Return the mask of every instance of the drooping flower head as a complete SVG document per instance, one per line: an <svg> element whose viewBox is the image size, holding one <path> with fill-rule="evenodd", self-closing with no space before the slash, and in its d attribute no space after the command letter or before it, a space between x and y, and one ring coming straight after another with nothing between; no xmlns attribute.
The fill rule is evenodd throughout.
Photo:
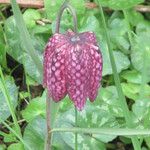
<svg viewBox="0 0 150 150"><path fill-rule="evenodd" d="M53 35L49 40L46 47L44 54L44 75L43 84L48 90L49 97L50 97L56 102L61 100L68 94L70 98L74 103L74 104L78 110L82 110L88 97L91 102L95 101L98 91L99 86L100 88L100 83L102 76L102 56L99 48L97 44L95 34L92 32L77 33L69 30L64 34L60 34L58 29L58 32Z"/></svg>

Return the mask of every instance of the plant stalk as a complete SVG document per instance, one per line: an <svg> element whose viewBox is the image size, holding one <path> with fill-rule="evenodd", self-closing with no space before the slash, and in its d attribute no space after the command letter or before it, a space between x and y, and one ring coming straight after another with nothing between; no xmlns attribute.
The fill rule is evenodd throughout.
<svg viewBox="0 0 150 150"><path fill-rule="evenodd" d="M51 119L51 113L50 108L51 104L51 100L48 96L48 92L47 94L46 103L46 119L47 133L45 143L45 150L51 150L51 132L50 134L51 128L51 124L50 119L51 121L50 117Z"/></svg>
<svg viewBox="0 0 150 150"><path fill-rule="evenodd" d="M78 135L76 131L75 136L75 150L78 150ZM75 107L75 127L78 127L77 120L78 120L77 115L77 109Z"/></svg>
<svg viewBox="0 0 150 150"><path fill-rule="evenodd" d="M66 0L61 7L57 17L56 24L56 28L55 33L59 33L60 23L62 15L64 11L64 10L68 8L72 14L73 18L74 26L74 32L77 33L77 18L75 10L74 10L70 4L69 4Z"/></svg>

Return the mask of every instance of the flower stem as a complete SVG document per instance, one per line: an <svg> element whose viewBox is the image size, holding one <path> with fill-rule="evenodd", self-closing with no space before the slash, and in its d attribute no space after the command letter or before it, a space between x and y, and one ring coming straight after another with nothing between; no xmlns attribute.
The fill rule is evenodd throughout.
<svg viewBox="0 0 150 150"><path fill-rule="evenodd" d="M51 131L50 118L50 113L51 115L50 110L50 106L51 102L49 101L51 101L49 97L48 98L48 94L47 93L46 104L46 121L47 131L47 135L45 141L45 150L51 150L51 136L50 129Z"/></svg>
<svg viewBox="0 0 150 150"><path fill-rule="evenodd" d="M108 33L105 19L104 15L103 10L98 0L97 1L99 5L100 13L102 17L102 21L104 28L104 29L106 36L107 44L109 52L110 60L114 76L114 79L118 93L120 100L119 98L120 102L120 106L122 107L123 113L124 116L128 127L131 128L135 127L134 126L133 122L132 124L132 118L131 120L130 114L127 103L126 102L125 96L124 96L121 85L119 76L117 72L117 69L113 53L111 46L110 38ZM141 150L140 144L137 137L132 137L131 139L135 150Z"/></svg>
<svg viewBox="0 0 150 150"><path fill-rule="evenodd" d="M75 150L78 150L78 135L79 134L75 133ZM77 120L77 109L75 107L75 127L78 127Z"/></svg>
<svg viewBox="0 0 150 150"><path fill-rule="evenodd" d="M60 23L63 12L67 7L71 12L73 17L74 25L74 32L77 33L77 18L76 13L74 9L72 7L68 2L69 1L65 1L61 7L57 17L56 26L56 28L55 33L59 33Z"/></svg>

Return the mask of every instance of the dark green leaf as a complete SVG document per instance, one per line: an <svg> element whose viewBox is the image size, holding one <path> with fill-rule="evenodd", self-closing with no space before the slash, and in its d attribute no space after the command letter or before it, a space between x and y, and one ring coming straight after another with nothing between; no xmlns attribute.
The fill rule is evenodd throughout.
<svg viewBox="0 0 150 150"><path fill-rule="evenodd" d="M32 100L29 104L22 112L23 118L27 120L26 121L30 122L31 121L35 118L41 116L41 117L44 116L45 118L46 108L46 100L45 93L42 97L38 97Z"/></svg>
<svg viewBox="0 0 150 150"><path fill-rule="evenodd" d="M37 11L39 10L32 9L28 9L24 12L23 17L27 27L30 28L32 28L36 26L36 21L39 19L41 19L41 16L39 12Z"/></svg>
<svg viewBox="0 0 150 150"><path fill-rule="evenodd" d="M24 150L24 146L20 143L14 143L16 144L11 144L8 148L7 150Z"/></svg>
<svg viewBox="0 0 150 150"><path fill-rule="evenodd" d="M11 102L14 108L17 106L18 93L18 89L15 84L14 81L14 79L10 76L6 76L5 79L7 89L11 98ZM2 85L1 81L1 77L0 80L0 116L2 120L6 120L10 115L9 109L7 105L7 103L4 96L1 87L2 89L1 83Z"/></svg>
<svg viewBox="0 0 150 150"><path fill-rule="evenodd" d="M99 1L102 6L109 7L116 10L120 10L130 8L140 3L144 2L144 0L127 0L129 1L125 0L99 0Z"/></svg>
<svg viewBox="0 0 150 150"><path fill-rule="evenodd" d="M44 119L40 117L36 119L35 119L29 123L25 129L23 138L26 143L32 150L43 150L44 146L44 142L46 133L46 124L45 119Z"/></svg>
<svg viewBox="0 0 150 150"><path fill-rule="evenodd" d="M142 79L141 77L141 73L135 70L129 71L130 70L123 72L121 76L129 82L134 83L140 84Z"/></svg>

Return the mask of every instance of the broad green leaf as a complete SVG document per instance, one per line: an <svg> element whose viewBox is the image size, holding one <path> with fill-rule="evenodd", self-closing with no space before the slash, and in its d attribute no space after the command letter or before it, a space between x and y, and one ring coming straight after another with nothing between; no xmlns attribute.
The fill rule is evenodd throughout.
<svg viewBox="0 0 150 150"><path fill-rule="evenodd" d="M136 38L136 42L134 44L133 49L132 47L131 60L133 65L135 69L141 72L143 71L143 63L145 60L146 68L146 80L149 81L150 81L150 64L149 66L150 62L150 41L149 43L150 36L150 32L142 32L137 34L139 35ZM143 55L146 54L145 56Z"/></svg>
<svg viewBox="0 0 150 150"><path fill-rule="evenodd" d="M149 149L150 147L150 137L148 137L144 138L145 141L147 146L148 146Z"/></svg>
<svg viewBox="0 0 150 150"><path fill-rule="evenodd" d="M93 15L91 15L87 17L86 21L84 21L84 25L83 23L80 29L79 28L80 32L92 31L98 34L100 30L99 26L99 22L97 18Z"/></svg>
<svg viewBox="0 0 150 150"><path fill-rule="evenodd" d="M51 28L51 24L45 24L44 26L38 25L35 26L32 30L32 32L35 38L34 37L35 42L34 46L38 45L36 44L40 42L40 45L42 45L42 49L41 49L43 53L43 49L45 48L45 45L50 37L51 37L52 32Z"/></svg>
<svg viewBox="0 0 150 150"><path fill-rule="evenodd" d="M32 100L22 112L23 118L26 119L27 122L31 122L33 120L38 117L41 117L46 118L46 101L47 97L46 94L46 90L41 97L39 97L32 99ZM53 102L55 101L50 100L51 102L50 106L51 114L51 126L53 126L55 121L55 117L57 117L57 115L61 101L60 103ZM67 99L65 98L62 101Z"/></svg>
<svg viewBox="0 0 150 150"><path fill-rule="evenodd" d="M140 84L126 83L122 83L121 86L122 84L123 91L125 95L126 96L131 99L134 100L135 100L139 99L139 95L140 89L141 88ZM149 85L145 85L145 90L144 93L145 91L144 95L146 99L147 98L149 97L150 90L150 86Z"/></svg>
<svg viewBox="0 0 150 150"><path fill-rule="evenodd" d="M14 79L10 76L6 76L5 79L7 89L9 94L11 98L11 102L14 108L17 106L18 93L18 89L15 84ZM1 77L0 79L0 116L2 120L6 120L10 115L9 109L7 105L7 103L4 96L1 87L2 89Z"/></svg>
<svg viewBox="0 0 150 150"><path fill-rule="evenodd" d="M36 120L36 118L29 123L25 129L23 139L29 147L33 150L43 150L44 146L44 142L46 133L46 124L45 119L41 118L43 117L38 117ZM25 150L27 150L26 148Z"/></svg>
<svg viewBox="0 0 150 150"><path fill-rule="evenodd" d="M13 135L15 134L10 133L8 134L4 133L3 137L4 135L4 142L6 143L17 142L17 140L15 136Z"/></svg>
<svg viewBox="0 0 150 150"><path fill-rule="evenodd" d="M123 70L127 69L129 67L130 63L130 62L127 56L121 52L119 51L113 51L114 56L117 68L118 73L119 73ZM103 76L107 75L112 74L112 70L109 57L108 50L108 49L104 42L101 42L100 45L102 53L103 59Z"/></svg>
<svg viewBox="0 0 150 150"><path fill-rule="evenodd" d="M94 103L96 105L100 105L103 109L117 117L123 117L123 113L121 107L119 103L119 99L117 91L115 86L109 86L105 88L101 88L96 99Z"/></svg>
<svg viewBox="0 0 150 150"><path fill-rule="evenodd" d="M134 100L138 99L139 95L140 87L140 85L136 84L126 83L122 83L122 88L125 95L127 97L133 100Z"/></svg>
<svg viewBox="0 0 150 150"><path fill-rule="evenodd" d="M146 129L149 125L148 125L149 123L148 122L150 121L149 113L150 114L150 98L137 100L133 105L132 108L133 113L135 114L136 117L137 117L137 119L139 120L139 122L143 122L138 124L138 126L140 126L140 124L143 126L145 126ZM142 123L144 124L142 125ZM148 121L145 121L148 120Z"/></svg>
<svg viewBox="0 0 150 150"><path fill-rule="evenodd" d="M95 105L90 103L91 102L87 102L87 104L84 110L83 111L78 113L78 126L82 128L99 127L118 127L119 125L115 118L115 117L112 116L110 112L106 111L107 108L99 105ZM107 142L112 140L116 137L114 136L102 135L98 135L92 134L92 137L87 136L89 135L79 134L78 137L79 149L85 149L85 148L89 149L101 147L101 149L105 149L105 147L103 143L101 142ZM62 127L69 128L70 128L74 126L74 119L75 121L74 114L74 109L70 109L61 115L61 113L59 116L57 120L56 119L55 127L64 128ZM73 150L74 146L74 135L73 133L57 133L57 135L54 134L53 144L56 145L57 141L57 138L54 136L58 136L58 134L60 135L67 145L69 145ZM99 141L95 140L95 138L101 140Z"/></svg>
<svg viewBox="0 0 150 150"><path fill-rule="evenodd" d="M41 19L41 16L39 12L37 11L39 10L32 9L28 9L24 12L23 17L27 27L30 28L32 28L36 26L36 21L39 19Z"/></svg>
<svg viewBox="0 0 150 150"><path fill-rule="evenodd" d="M5 32L8 42L9 46L10 46L7 50L8 54L10 55L16 60L22 64L24 64L24 66L26 70L27 73L34 79L38 82L42 81L41 80L41 76L36 67L36 66L33 61L31 57L25 50L24 46L22 45L22 41L21 41L19 36L20 34L18 30L15 22L13 17L11 17L6 20L4 28L5 28ZM38 52L39 56L41 59L42 61L42 56L40 51L37 48L37 54ZM27 60L29 61L26 61Z"/></svg>
<svg viewBox="0 0 150 150"><path fill-rule="evenodd" d="M30 122L35 118L40 116L45 118L46 108L46 101L45 97L46 98L44 94L42 97L39 97L35 98L31 101L30 102L27 106L22 112L23 118L28 122Z"/></svg>
<svg viewBox="0 0 150 150"><path fill-rule="evenodd" d="M132 9L127 11L129 12L127 13L129 21L133 27L134 26L135 26L140 23L143 22L144 18L144 17L141 13L136 11L137 10Z"/></svg>
<svg viewBox="0 0 150 150"><path fill-rule="evenodd" d="M14 143L16 144L11 144L8 148L7 150L24 150L24 146L20 143Z"/></svg>
<svg viewBox="0 0 150 150"><path fill-rule="evenodd" d="M99 0L99 1L102 6L109 7L113 9L118 10L127 9L132 7L140 3L144 2L144 0Z"/></svg>
<svg viewBox="0 0 150 150"><path fill-rule="evenodd" d="M109 32L112 44L113 44L113 48L115 49L119 49L118 48L123 52L126 54L130 53L129 52L129 49L130 45L127 37L128 27L126 23L126 20L124 19L115 18L111 21L109 21Z"/></svg>
<svg viewBox="0 0 150 150"><path fill-rule="evenodd" d="M143 32L143 34L148 32L149 34L150 30L150 22L146 21L146 20L139 22L136 27L136 33L140 36Z"/></svg>
<svg viewBox="0 0 150 150"><path fill-rule="evenodd" d="M38 54L33 46L31 38L29 33L27 29L22 15L19 7L16 1L17 0L12 0L10 1L11 3L12 8L14 16L14 17L18 31L19 31L19 36L22 42L24 48L27 54L31 57L33 62L37 69L40 77L39 80L40 83L42 80L41 76L42 76L43 69L42 68L42 62L40 58L39 59L39 54Z"/></svg>
<svg viewBox="0 0 150 150"><path fill-rule="evenodd" d="M128 82L140 84L142 79L141 77L141 73L135 70L131 70L131 72L129 69L128 71L124 71L121 75L121 77L122 77L128 81Z"/></svg>

